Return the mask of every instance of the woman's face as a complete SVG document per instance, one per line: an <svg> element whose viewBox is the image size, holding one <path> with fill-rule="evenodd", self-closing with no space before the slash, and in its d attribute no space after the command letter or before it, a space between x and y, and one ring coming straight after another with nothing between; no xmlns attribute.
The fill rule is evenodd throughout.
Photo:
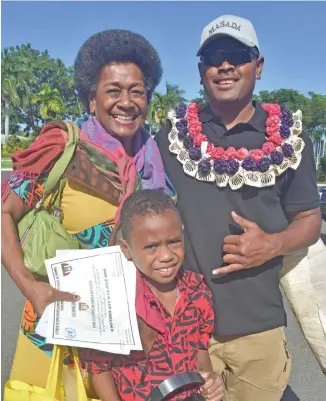
<svg viewBox="0 0 326 401"><path fill-rule="evenodd" d="M102 124L104 128L122 141L132 138L143 123L147 114L147 91L145 87L144 78L140 69L134 63L111 63L103 67L99 74L96 93L92 94L90 101L90 110Z"/></svg>

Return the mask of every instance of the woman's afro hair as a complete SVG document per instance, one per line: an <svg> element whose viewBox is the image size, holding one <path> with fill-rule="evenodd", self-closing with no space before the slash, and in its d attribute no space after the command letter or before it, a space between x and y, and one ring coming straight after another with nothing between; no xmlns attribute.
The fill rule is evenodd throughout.
<svg viewBox="0 0 326 401"><path fill-rule="evenodd" d="M79 98L89 112L89 96L91 92L95 90L99 73L104 66L113 62L131 62L138 66L143 73L146 87L148 92L147 96L149 101L155 88L159 83L162 76L162 68L160 59L158 53L146 39L139 34L125 30L113 29L100 32L91 36L82 46L79 51L74 64L74 75L75 85Z"/></svg>

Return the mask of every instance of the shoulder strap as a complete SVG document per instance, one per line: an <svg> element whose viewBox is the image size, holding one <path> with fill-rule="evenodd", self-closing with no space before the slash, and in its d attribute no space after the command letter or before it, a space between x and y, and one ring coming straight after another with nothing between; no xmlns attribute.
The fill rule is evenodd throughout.
<svg viewBox="0 0 326 401"><path fill-rule="evenodd" d="M68 141L67 141L63 152L52 168L46 181L44 191L43 198L43 202L49 196L56 185L57 185L69 164L74 154L80 138L79 129L77 125L71 122L64 122L67 128L68 134Z"/></svg>

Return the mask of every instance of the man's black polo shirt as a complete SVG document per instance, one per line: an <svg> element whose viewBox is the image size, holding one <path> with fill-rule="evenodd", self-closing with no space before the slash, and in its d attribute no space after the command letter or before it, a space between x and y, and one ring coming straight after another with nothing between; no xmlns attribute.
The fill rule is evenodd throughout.
<svg viewBox="0 0 326 401"><path fill-rule="evenodd" d="M245 335L264 331L285 325L286 319L281 293L279 287L279 274L282 264L282 257L276 258L259 267L232 273L218 279L211 274L213 270L223 265L223 240L226 235L241 233L233 221L231 215L232 210L249 220L257 223L260 228L269 233L276 233L282 231L288 226L287 213L305 211L319 207L319 198L316 182L316 172L311 141L306 134L300 134L305 143L301 164L296 171L289 169L277 178L275 186L258 189L246 186L236 191L227 188L220 188L214 183L202 182L185 174L182 165L168 149L169 143L168 137L171 127L169 121L164 128L155 136L161 152L165 168L177 192L178 202L185 228L185 242L186 252L185 269L203 273L214 297L215 319L215 333L221 335ZM261 148L265 137L265 123L267 115L260 104L256 104L256 110L249 123L240 123L228 131L219 118L212 115L209 108L202 110L199 117L203 125L203 131L215 146L254 149Z"/></svg>

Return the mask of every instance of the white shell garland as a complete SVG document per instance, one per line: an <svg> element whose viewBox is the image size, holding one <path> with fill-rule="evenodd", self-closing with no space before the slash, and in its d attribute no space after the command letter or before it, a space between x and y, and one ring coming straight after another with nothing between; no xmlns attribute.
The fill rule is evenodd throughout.
<svg viewBox="0 0 326 401"><path fill-rule="evenodd" d="M232 176L226 173L222 174L216 173L212 167L211 173L205 174L201 173L198 169L198 162L190 159L188 151L184 146L183 142L178 139L178 131L175 124L182 119L176 119L176 114L173 109L168 113L168 117L171 122L172 127L168 137L170 143L169 147L169 151L176 155L177 159L183 166L184 172L197 180L211 183L215 181L218 187L225 187L228 185L233 190L237 190L246 185L253 187L260 188L271 186L275 184L276 177L281 175L289 168L296 170L301 162L301 154L305 145L304 141L298 137L302 131L302 114L300 110L292 114L293 121L293 125L290 129L291 135L283 141L293 145L294 153L290 159L285 157L281 165L272 164L267 172L251 171L247 171L240 167L238 172ZM201 149L203 157L209 157L205 153L207 146L207 142L202 143ZM280 145L275 150L281 150ZM212 166L213 162L211 161Z"/></svg>

